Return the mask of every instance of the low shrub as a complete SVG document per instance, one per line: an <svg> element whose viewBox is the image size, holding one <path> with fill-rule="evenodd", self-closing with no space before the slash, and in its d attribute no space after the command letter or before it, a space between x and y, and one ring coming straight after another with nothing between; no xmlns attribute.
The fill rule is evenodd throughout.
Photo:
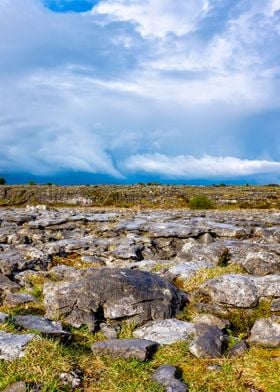
<svg viewBox="0 0 280 392"><path fill-rule="evenodd" d="M210 199L205 195L198 195L193 197L192 197L189 202L189 208L192 209L209 209L214 208L214 204L211 199Z"/></svg>

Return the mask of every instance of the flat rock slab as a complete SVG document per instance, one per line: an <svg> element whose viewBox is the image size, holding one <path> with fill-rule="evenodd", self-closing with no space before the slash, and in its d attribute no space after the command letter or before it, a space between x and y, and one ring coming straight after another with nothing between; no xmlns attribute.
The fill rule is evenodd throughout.
<svg viewBox="0 0 280 392"><path fill-rule="evenodd" d="M182 296L178 290L172 284L158 276L149 272L137 270L109 268L103 268L89 272L85 277L74 282L48 283L44 285L44 301L46 308L46 317L52 319L58 317L62 317L64 321L75 327L79 327L85 323L93 331L100 322L118 319L123 319L135 320L137 323L142 324L151 320L171 318L177 313L181 306L182 300Z"/></svg>
<svg viewBox="0 0 280 392"><path fill-rule="evenodd" d="M24 352L25 346L35 338L35 334L21 334L23 335L9 333L2 331L0 331L0 359L1 359L9 361L14 360L17 358L24 356Z"/></svg>
<svg viewBox="0 0 280 392"><path fill-rule="evenodd" d="M52 321L42 317L30 315L24 315L22 316L15 316L13 319L16 324L21 327L27 329L36 330L48 336L54 337L58 337L63 340L67 340L70 339L70 333L63 330L60 322Z"/></svg>
<svg viewBox="0 0 280 392"><path fill-rule="evenodd" d="M177 374L177 370L175 366L167 365L163 365L156 369L152 376L153 380L160 384L165 390L167 392L186 392L189 390L187 385L179 380L178 381Z"/></svg>
<svg viewBox="0 0 280 392"><path fill-rule="evenodd" d="M119 357L127 359L136 359L139 361L145 361L151 358L152 355L154 354L158 347L157 343L153 341L141 339L125 339L121 340L117 339L112 339L101 342L94 343L91 347L94 354L101 355L107 355L115 357Z"/></svg>
<svg viewBox="0 0 280 392"><path fill-rule="evenodd" d="M37 302L37 300L33 295L26 293L11 293L6 295L3 303L5 304L3 305L16 306L21 305L27 303L33 302Z"/></svg>
<svg viewBox="0 0 280 392"><path fill-rule="evenodd" d="M181 340L185 340L189 338L194 335L195 331L195 327L193 323L186 322L174 319L165 319L167 320L152 321L137 329L133 333L133 337L151 340L156 342L160 344L171 344L177 342Z"/></svg>
<svg viewBox="0 0 280 392"><path fill-rule="evenodd" d="M280 316L272 316L269 318L265 318L257 320L252 328L249 340L250 343L266 347L280 347Z"/></svg>

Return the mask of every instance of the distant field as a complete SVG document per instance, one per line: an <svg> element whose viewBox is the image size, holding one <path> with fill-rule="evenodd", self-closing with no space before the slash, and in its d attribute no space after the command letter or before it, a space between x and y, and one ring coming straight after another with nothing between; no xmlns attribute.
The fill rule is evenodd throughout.
<svg viewBox="0 0 280 392"><path fill-rule="evenodd" d="M267 186L209 186L205 187L199 186L179 186L157 185L142 185L122 186L110 185L76 186L32 185L13 186L0 186L0 206L20 206L28 204L45 204L59 206L125 207L126 208L136 207L151 208L185 208L192 207L195 203L192 204L193 199L202 196L210 202L206 206L206 208L224 208L228 209L237 208L254 208L261 209L280 208L280 186L275 185Z"/></svg>

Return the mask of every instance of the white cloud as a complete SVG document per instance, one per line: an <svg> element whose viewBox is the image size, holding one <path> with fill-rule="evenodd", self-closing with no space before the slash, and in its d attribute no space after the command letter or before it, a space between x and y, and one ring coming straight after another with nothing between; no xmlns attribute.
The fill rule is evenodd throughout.
<svg viewBox="0 0 280 392"><path fill-rule="evenodd" d="M106 15L114 20L130 22L137 24L137 28L144 37L155 37L164 38L169 33L173 33L180 36L195 30L200 19L207 13L209 6L209 0L203 0L131 0L109 0L105 1L101 1L98 6L93 9L93 14L97 14Z"/></svg>
<svg viewBox="0 0 280 392"><path fill-rule="evenodd" d="M166 178L177 179L194 179L217 178L237 178L247 176L252 176L266 174L273 174L279 176L280 168L280 162L276 162L263 160L254 160L240 159L233 157L217 157L205 155L201 158L196 158L192 156L188 156L182 155L173 157L161 154L145 154L143 155L135 155L130 157L123 163L125 168L130 171L162 176Z"/></svg>

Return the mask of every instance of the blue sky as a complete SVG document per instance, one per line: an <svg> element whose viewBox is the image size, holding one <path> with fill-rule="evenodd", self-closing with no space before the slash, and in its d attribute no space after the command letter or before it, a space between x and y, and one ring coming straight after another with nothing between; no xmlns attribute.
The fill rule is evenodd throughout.
<svg viewBox="0 0 280 392"><path fill-rule="evenodd" d="M12 182L25 182L32 178L41 182L82 183L157 181L187 183L242 182L266 183L280 181L280 0L43 0L0 0L0 175Z"/></svg>

